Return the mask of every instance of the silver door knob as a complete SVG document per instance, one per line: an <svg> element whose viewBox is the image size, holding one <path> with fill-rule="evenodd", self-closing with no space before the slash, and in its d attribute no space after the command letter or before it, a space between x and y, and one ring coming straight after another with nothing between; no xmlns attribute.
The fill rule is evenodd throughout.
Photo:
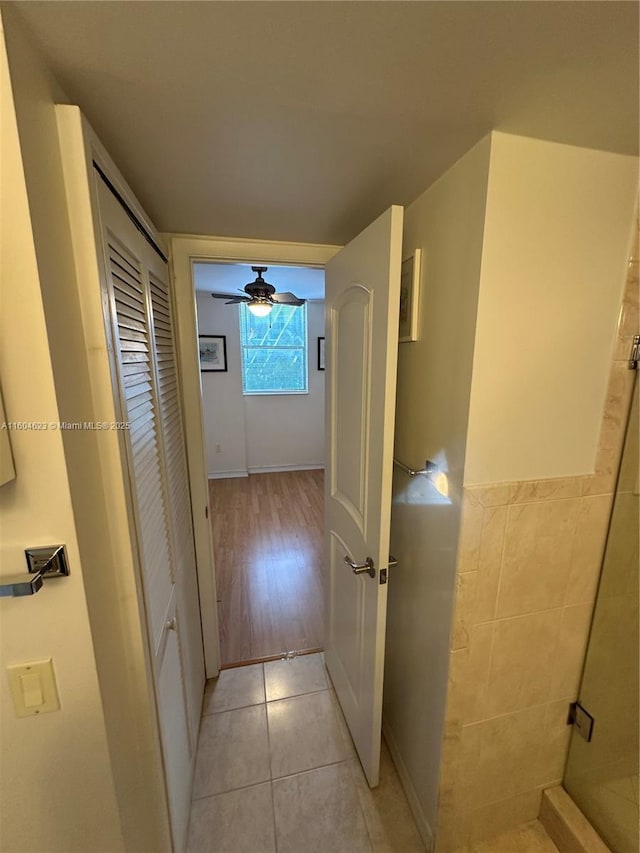
<svg viewBox="0 0 640 853"><path fill-rule="evenodd" d="M376 574L374 561L369 557L367 557L365 563L361 564L354 563L348 555L345 555L344 562L350 566L354 574L358 574L367 573L371 578L375 578Z"/></svg>
<svg viewBox="0 0 640 853"><path fill-rule="evenodd" d="M165 625L165 629L175 631L177 630L177 623L175 615L172 619L166 621Z"/></svg>

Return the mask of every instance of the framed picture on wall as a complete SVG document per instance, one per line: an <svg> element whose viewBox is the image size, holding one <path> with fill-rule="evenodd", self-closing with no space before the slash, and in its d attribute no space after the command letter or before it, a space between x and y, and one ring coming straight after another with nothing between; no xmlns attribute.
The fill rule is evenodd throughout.
<svg viewBox="0 0 640 853"><path fill-rule="evenodd" d="M318 337L317 352L317 369L323 371L325 370L325 337Z"/></svg>
<svg viewBox="0 0 640 853"><path fill-rule="evenodd" d="M227 364L226 336L221 336L199 335L199 352L200 368L201 372L227 372Z"/></svg>
<svg viewBox="0 0 640 853"><path fill-rule="evenodd" d="M418 340L419 295L421 259L421 249L416 249L413 255L402 262L401 272L400 306L399 329L399 342L409 342Z"/></svg>

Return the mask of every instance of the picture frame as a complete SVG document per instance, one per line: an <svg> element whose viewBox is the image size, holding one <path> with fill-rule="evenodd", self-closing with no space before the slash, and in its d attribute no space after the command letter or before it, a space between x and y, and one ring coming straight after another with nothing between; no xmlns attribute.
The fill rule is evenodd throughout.
<svg viewBox="0 0 640 853"><path fill-rule="evenodd" d="M399 328L399 342L409 342L418 341L419 300L421 265L421 249L415 249L413 254L402 262L401 269Z"/></svg>
<svg viewBox="0 0 640 853"><path fill-rule="evenodd" d="M200 372L227 372L228 368L227 361L226 336L222 335L199 335L199 350Z"/></svg>
<svg viewBox="0 0 640 853"><path fill-rule="evenodd" d="M317 368L320 372L325 370L325 337L318 337L317 342Z"/></svg>

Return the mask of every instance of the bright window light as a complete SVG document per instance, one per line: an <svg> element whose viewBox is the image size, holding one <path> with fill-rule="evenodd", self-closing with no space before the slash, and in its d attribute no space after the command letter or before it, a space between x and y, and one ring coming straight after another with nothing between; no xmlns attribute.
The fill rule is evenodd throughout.
<svg viewBox="0 0 640 853"><path fill-rule="evenodd" d="M248 310L246 304L240 303L240 336L242 356L242 371L243 393L247 395L258 394L295 394L308 393L307 319L307 306L274 305L268 316L260 317Z"/></svg>

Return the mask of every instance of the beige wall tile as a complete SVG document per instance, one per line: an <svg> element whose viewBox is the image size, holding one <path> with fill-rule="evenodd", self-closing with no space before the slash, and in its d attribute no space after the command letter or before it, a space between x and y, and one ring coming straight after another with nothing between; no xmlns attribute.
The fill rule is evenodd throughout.
<svg viewBox="0 0 640 853"><path fill-rule="evenodd" d="M588 639L593 609L592 603L587 603L565 607L562 612L562 617L557 647L554 657L549 696L550 701L565 699L573 702L577 696Z"/></svg>
<svg viewBox="0 0 640 853"><path fill-rule="evenodd" d="M493 484L473 485L465 486L465 490L469 491L484 507L499 506L508 504L513 484L509 483L497 483Z"/></svg>
<svg viewBox="0 0 640 853"><path fill-rule="evenodd" d="M481 722L476 724L464 725L461 732L458 757L456 786L452 793L452 805L458 813L468 812L476 804L470 800L477 797L477 783L478 769L483 731Z"/></svg>
<svg viewBox="0 0 640 853"><path fill-rule="evenodd" d="M475 626L471 631L469 649L469 658L467 671L465 696L465 706L462 713L464 723L472 723L486 718L486 698L495 623L490 622Z"/></svg>
<svg viewBox="0 0 640 853"><path fill-rule="evenodd" d="M607 494L612 494L615 488L615 472L610 471L605 473L595 474L585 478L583 485L582 492L583 496L587 496Z"/></svg>
<svg viewBox="0 0 640 853"><path fill-rule="evenodd" d="M456 597L451 646L453 650L467 647L469 640L469 632L474 619L478 572L468 572L463 574L459 574L456 579Z"/></svg>
<svg viewBox="0 0 640 853"><path fill-rule="evenodd" d="M612 495L607 494L582 498L571 555L571 568L565 596L565 605L594 602L600 573L611 509Z"/></svg>
<svg viewBox="0 0 640 853"><path fill-rule="evenodd" d="M626 364L631 341L640 323L640 288L638 284L638 238L635 234L634 258L629 267L619 326L594 474L538 481L470 485L465 488L467 510L461 533L458 572L474 574L459 583L450 679L436 852L445 853L463 848L537 816L541 789L562 778L571 729L567 724L568 706L578 688L602 559L633 377ZM620 596L623 584L617 583L610 594Z"/></svg>
<svg viewBox="0 0 640 853"><path fill-rule="evenodd" d="M475 844L485 839L491 838L501 832L508 827L514 827L536 819L540 808L541 789L533 789L482 807L472 812L468 817L469 829L468 837L471 844ZM507 853L513 853L514 849L511 838L505 842L507 846L492 845L490 849L497 853L498 849ZM531 850L522 846L521 850Z"/></svg>
<svg viewBox="0 0 640 853"><path fill-rule="evenodd" d="M540 709L540 716L539 723L542 736L539 741L536 755L533 759L534 774L533 781L535 785L545 787L555 784L561 781L563 777L572 729L568 722L569 702L565 700L548 703L545 709Z"/></svg>
<svg viewBox="0 0 640 853"><path fill-rule="evenodd" d="M470 677L474 676L470 668L470 656L468 647L451 652L450 659L446 714L445 723L461 722L467 702L467 687Z"/></svg>
<svg viewBox="0 0 640 853"><path fill-rule="evenodd" d="M508 510L506 506L498 506L484 509L482 532L478 565L478 580L476 597L475 616L475 624L495 618L507 516Z"/></svg>
<svg viewBox="0 0 640 853"><path fill-rule="evenodd" d="M468 849L467 845L469 837L467 816L455 810L451 803L446 800L439 805L437 829L434 840L434 853L465 853Z"/></svg>
<svg viewBox="0 0 640 853"><path fill-rule="evenodd" d="M463 493L461 523L458 547L457 570L458 574L477 570L477 566L482 528L483 508L470 491L464 488Z"/></svg>
<svg viewBox="0 0 640 853"><path fill-rule="evenodd" d="M463 727L461 743L461 777L458 782L459 794L458 802L463 802L469 811L533 789L540 775L539 762L540 749L545 736L544 717L544 706L538 706Z"/></svg>
<svg viewBox="0 0 640 853"><path fill-rule="evenodd" d="M638 441L631 441L627 440L625 446L621 463L619 483L617 488L619 492L637 492L637 488L639 471L639 456L640 446ZM632 404L629 422L627 429L629 436L637 436L640 432L639 420L640 416L640 406Z"/></svg>
<svg viewBox="0 0 640 853"><path fill-rule="evenodd" d="M517 482L512 484L509 499L509 504L515 504L566 498L580 497L584 477L571 477Z"/></svg>
<svg viewBox="0 0 640 853"><path fill-rule="evenodd" d="M611 525L598 596L607 597L623 596L631 591L630 582L638 577L638 563L639 559L638 548L638 496L630 492L617 493L611 520Z"/></svg>
<svg viewBox="0 0 640 853"><path fill-rule="evenodd" d="M638 315L637 284L633 283L631 287L626 288L620 314L618 329L618 338L629 338L638 333Z"/></svg>
<svg viewBox="0 0 640 853"><path fill-rule="evenodd" d="M562 609L557 609L508 619L496 623L495 628L484 710L488 718L546 702L549 689L549 673L551 669L559 631Z"/></svg>
<svg viewBox="0 0 640 853"><path fill-rule="evenodd" d="M616 473L618 467L634 378L634 372L629 370L625 362L613 362L605 403L604 415L598 450L596 457L596 474L602 474Z"/></svg>
<svg viewBox="0 0 640 853"><path fill-rule="evenodd" d="M509 506L497 612L498 616L510 616L548 609L563 605L570 570L573 539L579 515L581 498Z"/></svg>
<svg viewBox="0 0 640 853"><path fill-rule="evenodd" d="M452 794L456 787L459 772L458 763L459 751L462 732L462 726L459 720L445 722L440 763L439 790L439 798L442 803L442 798L447 797L452 801Z"/></svg>

